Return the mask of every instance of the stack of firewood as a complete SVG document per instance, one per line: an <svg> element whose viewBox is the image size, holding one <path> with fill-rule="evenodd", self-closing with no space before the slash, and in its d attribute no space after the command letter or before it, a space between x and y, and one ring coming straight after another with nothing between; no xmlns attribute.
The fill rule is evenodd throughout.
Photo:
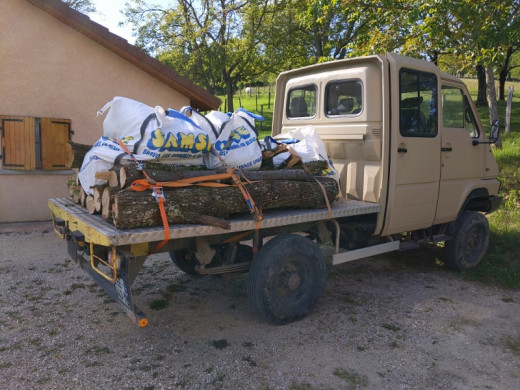
<svg viewBox="0 0 520 390"><path fill-rule="evenodd" d="M152 189L141 191L135 191L129 187L136 180L145 179L144 171L138 169L134 163L124 165L116 165L109 171L96 173L96 178L103 180L107 184L95 186L90 189L92 193L87 195L75 176L68 180L71 196L75 202L85 207L90 214L100 214L104 219L112 221L116 227L123 229L142 227L161 226L162 222L158 205ZM258 208L264 210L279 208L322 208L327 207L325 192L330 204L334 201L339 191L337 183L334 179L313 176L294 165L291 169L250 171L246 173L234 171ZM227 220L231 215L250 212L250 207L244 198L244 192L230 179L223 180L217 179L218 185L227 184L227 186L206 187L195 185L177 188L163 186L165 211L170 224L185 223L197 223L229 228ZM152 182L163 183L222 173L201 168L175 168L156 162L143 162L144 170ZM68 164L73 168L79 167L88 148L83 145L70 143ZM321 161L310 168L323 169L327 167L327 162Z"/></svg>

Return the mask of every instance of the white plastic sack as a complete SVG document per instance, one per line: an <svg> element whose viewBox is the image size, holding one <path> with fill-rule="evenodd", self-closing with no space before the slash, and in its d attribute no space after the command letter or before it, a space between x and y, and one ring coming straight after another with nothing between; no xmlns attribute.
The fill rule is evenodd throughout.
<svg viewBox="0 0 520 390"><path fill-rule="evenodd" d="M258 170L262 162L262 151L259 144L256 131L252 122L254 118L251 114L243 110L237 110L230 116L216 112L210 113L207 117L218 130L219 135L208 154L204 156L205 165L209 169L214 169L223 167L238 168L245 170Z"/></svg>
<svg viewBox="0 0 520 390"><path fill-rule="evenodd" d="M185 106L180 109L180 113L187 116L198 126L205 131L206 134L208 134L211 144L215 143L220 133L220 129L223 123L229 120L229 116L225 114L218 111L212 111L205 116L198 111L194 109L190 106Z"/></svg>
<svg viewBox="0 0 520 390"><path fill-rule="evenodd" d="M320 176L329 176L334 178L339 182L339 174L333 167L332 162L328 156L325 145L316 131L313 126L307 126L299 128L280 134L274 137L274 140L280 142L289 141L290 145L289 145L302 159L303 164L313 161L327 161L329 165L329 169L320 172ZM273 157L273 166L278 167L290 156L290 152L285 152ZM298 142L294 142L294 140L298 140Z"/></svg>
<svg viewBox="0 0 520 390"><path fill-rule="evenodd" d="M205 164L208 169L223 168L223 163L214 151L219 151L218 153L227 166L249 170L259 169L261 164L261 148L256 145L252 142L253 138L258 141L254 125L255 120L265 120L262 116L251 113L241 108L237 109L234 114L212 110L205 116L190 106L183 106L179 112L187 116L196 124L208 134L212 145L215 145L215 150L210 150L209 154L204 158ZM223 141L229 142L229 148L222 148ZM229 141L230 135L234 132L233 140ZM242 130L238 129L243 126Z"/></svg>
<svg viewBox="0 0 520 390"><path fill-rule="evenodd" d="M102 115L106 110L110 109L103 124L104 134L96 143L86 155L78 175L81 184L86 193L92 194L91 186L105 184L105 181L95 178L95 172L108 171L117 162L131 159L116 141L120 139L139 162L157 158L164 163L179 165L204 165L203 156L208 153L211 146L209 135L186 116L174 110L168 110L167 114L161 106L152 108L142 103L122 97L116 97L99 111L97 115Z"/></svg>

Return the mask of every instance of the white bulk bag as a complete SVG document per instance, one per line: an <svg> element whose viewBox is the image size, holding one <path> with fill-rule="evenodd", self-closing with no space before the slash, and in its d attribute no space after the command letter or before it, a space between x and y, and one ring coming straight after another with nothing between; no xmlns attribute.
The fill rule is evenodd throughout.
<svg viewBox="0 0 520 390"><path fill-rule="evenodd" d="M314 161L327 161L330 168L319 173L323 176L330 176L339 181L339 174L332 165L332 162L328 156L325 145L313 126L306 126L288 131L290 132L280 134L274 137L275 142L285 143L284 142L292 144L290 146L301 158L303 163ZM290 152L285 152L273 157L273 166L278 167L290 156ZM293 141L298 140L298 142Z"/></svg>
<svg viewBox="0 0 520 390"><path fill-rule="evenodd" d="M255 118L243 110L238 110L229 116L225 114L229 119L225 120L221 113L217 114L216 112L206 117L217 127L222 123L218 131L219 135L208 154L204 156L205 165L209 169L214 169L223 167L238 168L245 170L258 170L262 162L262 152L255 127L251 122Z"/></svg>
<svg viewBox="0 0 520 390"><path fill-rule="evenodd" d="M121 147L117 141L121 140L138 161L156 159L164 163L180 165L204 165L203 156L208 153L211 144L208 134L186 116L174 110L165 111L159 106L153 108L134 100L122 97L115 97L112 101L106 104L97 114L101 115L109 109L108 113L103 123L104 134L87 153L79 172L78 177L86 193L92 194L91 186L105 184L104 180L96 179L94 173L111 169L115 162L120 162L131 158Z"/></svg>

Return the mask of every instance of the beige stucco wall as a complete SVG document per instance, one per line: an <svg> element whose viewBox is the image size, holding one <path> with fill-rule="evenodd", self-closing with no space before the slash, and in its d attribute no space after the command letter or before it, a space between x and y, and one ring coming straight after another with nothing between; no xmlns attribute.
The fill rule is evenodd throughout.
<svg viewBox="0 0 520 390"><path fill-rule="evenodd" d="M123 96L135 99L149 105L176 108L189 104L189 99L168 87L141 70L100 45L24 0L1 0L0 8L0 115L10 115L64 118L72 119L72 140L79 143L91 144L102 135L102 117L96 117L96 111L115 96ZM67 196L66 181L71 172L54 173L50 174L5 171L0 169L0 223L9 222L46 220L50 218L47 202L47 198Z"/></svg>

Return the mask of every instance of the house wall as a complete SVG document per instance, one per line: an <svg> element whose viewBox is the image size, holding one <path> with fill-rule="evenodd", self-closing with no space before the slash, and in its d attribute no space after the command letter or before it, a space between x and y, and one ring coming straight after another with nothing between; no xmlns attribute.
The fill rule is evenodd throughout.
<svg viewBox="0 0 520 390"><path fill-rule="evenodd" d="M1 0L0 8L0 115L8 115L63 118L72 119L72 141L92 145L102 134L103 117L96 117L96 112L115 96L125 96L152 106L160 105L165 108L177 108L189 104L189 99L163 84L134 65L24 0ZM51 217L46 203L49 198L69 196L66 182L72 171L15 171L2 169L0 159L0 223L47 220Z"/></svg>

